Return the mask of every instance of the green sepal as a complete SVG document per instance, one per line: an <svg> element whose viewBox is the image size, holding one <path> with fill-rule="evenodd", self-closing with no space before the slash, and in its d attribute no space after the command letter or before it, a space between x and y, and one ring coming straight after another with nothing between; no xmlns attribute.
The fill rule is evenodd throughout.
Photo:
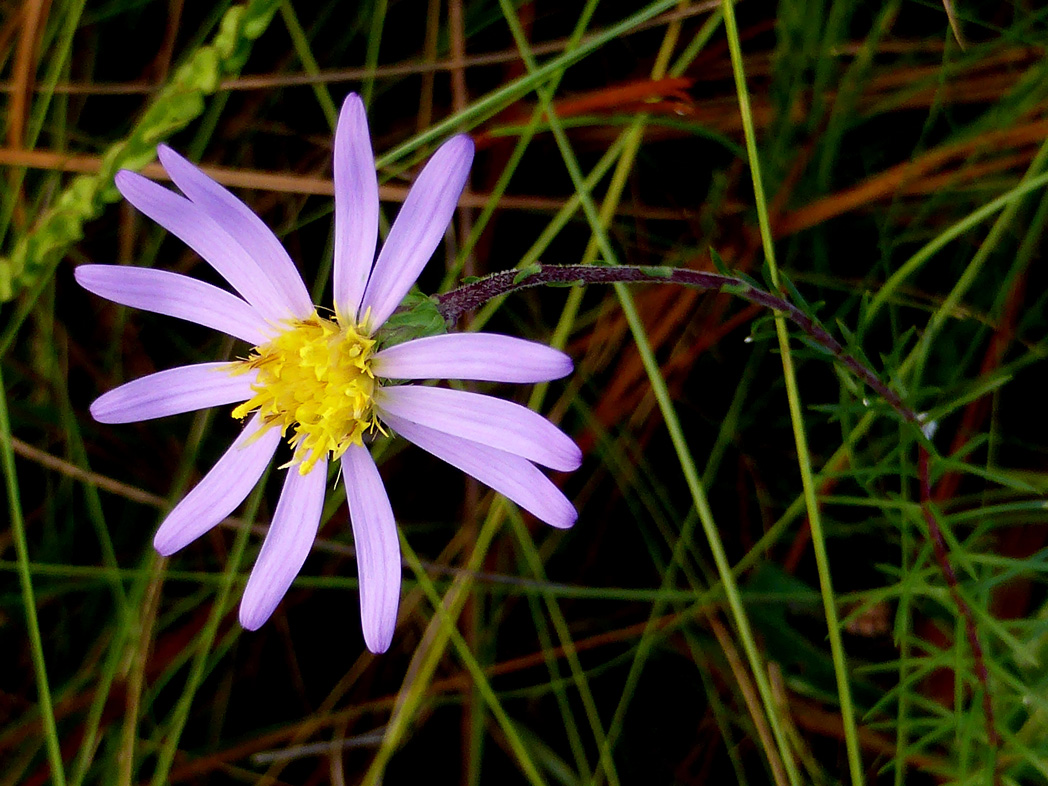
<svg viewBox="0 0 1048 786"><path fill-rule="evenodd" d="M413 287L395 311L375 334L381 349L418 338L447 333L447 326L444 318L438 309L436 300L422 293L417 287Z"/></svg>

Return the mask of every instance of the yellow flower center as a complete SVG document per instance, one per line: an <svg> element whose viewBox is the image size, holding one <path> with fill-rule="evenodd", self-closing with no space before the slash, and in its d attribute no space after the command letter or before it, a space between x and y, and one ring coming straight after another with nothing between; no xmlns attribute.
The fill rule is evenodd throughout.
<svg viewBox="0 0 1048 786"><path fill-rule="evenodd" d="M329 451L336 460L353 444L361 445L364 432L379 427L371 404L376 384L371 368L371 356L375 341L364 332L363 325L347 326L320 317L315 313L307 319L293 322L271 341L254 348L248 358L235 363L234 374L256 369L255 395L234 410L233 416L241 419L256 409L266 427L280 426L283 437L292 432L288 442L294 450L293 464L298 464L301 474L307 474Z"/></svg>

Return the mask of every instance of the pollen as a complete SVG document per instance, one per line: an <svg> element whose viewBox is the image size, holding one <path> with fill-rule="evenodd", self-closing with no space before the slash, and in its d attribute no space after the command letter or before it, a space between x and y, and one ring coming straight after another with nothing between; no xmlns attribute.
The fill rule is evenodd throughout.
<svg viewBox="0 0 1048 786"><path fill-rule="evenodd" d="M371 357L375 342L364 332L363 325L342 325L314 314L310 318L288 322L288 327L267 343L254 347L248 358L235 362L234 373L257 369L256 382L251 386L256 395L233 410L233 416L240 419L257 410L265 427L278 427L295 452L290 465L298 464L301 475L307 474L319 460L329 453L337 460L351 445L362 445L365 433L379 428L372 404L376 383L371 368Z"/></svg>

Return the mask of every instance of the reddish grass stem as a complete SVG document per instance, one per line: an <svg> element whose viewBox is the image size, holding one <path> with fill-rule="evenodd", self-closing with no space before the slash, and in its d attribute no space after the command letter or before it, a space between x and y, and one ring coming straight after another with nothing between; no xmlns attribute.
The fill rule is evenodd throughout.
<svg viewBox="0 0 1048 786"><path fill-rule="evenodd" d="M995 753L1001 741L996 726L989 684L989 676L972 609L960 594L958 577L949 559L948 546L933 510L932 490L929 465L929 453L923 445L919 445L918 471L920 486L920 506L928 531L935 559L948 587L952 599L963 619L966 636L972 655L976 677L982 690L982 706L987 726L988 740L991 748Z"/></svg>
<svg viewBox="0 0 1048 786"><path fill-rule="evenodd" d="M745 279L722 274L668 267L535 264L527 268L496 273L467 283L451 291L435 296L438 310L448 323L454 323L462 314L475 309L491 299L523 289L549 285L576 285L628 283L675 284L703 291L718 291L732 294L746 301L783 314L810 339L850 371L893 409L904 421L919 428L923 425L921 417L869 367L848 350L812 317L784 298L755 286ZM958 577L950 561L948 547L932 506L928 449L921 443L919 450L920 505L936 562L964 624L967 640L972 653L975 675L983 691L982 704L990 747L996 752L1000 741L995 722L987 668L972 609L960 593Z"/></svg>

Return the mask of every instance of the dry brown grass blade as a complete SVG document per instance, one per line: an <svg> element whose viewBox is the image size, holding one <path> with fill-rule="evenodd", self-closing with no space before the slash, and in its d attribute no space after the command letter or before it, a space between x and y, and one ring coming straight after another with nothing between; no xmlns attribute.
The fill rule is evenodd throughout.
<svg viewBox="0 0 1048 786"><path fill-rule="evenodd" d="M12 77L11 99L8 110L7 142L11 147L22 148L28 113L28 107L34 90L36 53L51 0L26 0L21 14L23 21L20 28L16 46Z"/></svg>
<svg viewBox="0 0 1048 786"><path fill-rule="evenodd" d="M38 449L16 437L12 437L12 444L15 454L58 472L74 480L80 481L132 501L159 508L167 504L163 498L131 485L120 482L101 474L85 470L70 462Z"/></svg>
<svg viewBox="0 0 1048 786"><path fill-rule="evenodd" d="M227 187L299 195L334 196L333 180L326 177L294 174L209 165L200 165L201 169L216 181ZM73 173L93 174L101 170L102 160L99 156L67 154L41 150L20 150L0 147L0 166L16 166ZM550 212L562 210L568 198L505 195L499 201L499 209ZM689 220L689 212L678 209L642 206L623 206L617 214L663 220ZM384 202L402 203L407 196L409 186L385 184L379 188L380 197ZM469 192L459 199L459 207L480 208L486 205L491 195L485 192ZM139 170L146 176L157 181L168 181L169 177L159 163L152 163Z"/></svg>
<svg viewBox="0 0 1048 786"><path fill-rule="evenodd" d="M814 226L856 209L893 196L951 164L957 164L980 154L998 154L1010 148L1039 144L1048 134L1048 119L1033 120L1022 126L983 134L975 138L933 149L914 160L898 164L850 188L837 192L784 215L776 223L774 229L777 237L784 237ZM1029 156L1004 157L1009 162L1027 163L1032 157L1032 150ZM982 177L982 170L976 170L974 177Z"/></svg>
<svg viewBox="0 0 1048 786"><path fill-rule="evenodd" d="M23 148L30 104L35 83L35 70L39 45L43 33L51 0L26 0L20 15L23 20L17 39L13 66L11 99L8 106L7 127L7 142L13 148ZM18 173L10 172L7 186L13 193L14 209L11 217L17 227L25 224L24 200L21 177Z"/></svg>
<svg viewBox="0 0 1048 786"><path fill-rule="evenodd" d="M691 98L686 90L695 82L692 78L678 77L655 80L639 80L617 85L606 86L597 90L554 101L554 111L558 117L569 117L587 114L596 114L654 112L676 112L682 104L691 104ZM532 106L522 106L499 115L499 124L509 125L527 122L533 113ZM495 138L486 132L477 136L476 140L479 147L489 146Z"/></svg>
<svg viewBox="0 0 1048 786"><path fill-rule="evenodd" d="M290 74L278 73L243 76L222 80L218 89L227 91L272 90L291 87L306 87L318 84L354 83L366 79L384 79L450 71L460 66L469 69L484 67L514 65L520 62L520 52L514 46L502 50L467 56L460 63L452 59L433 59L409 60L370 68L360 67L322 70L315 74ZM59 94L110 95L149 94L157 88L154 84L140 80L119 82L58 82L53 91ZM670 23L708 14L718 8L721 0L705 0L653 18L631 30L630 35L665 26ZM531 52L537 56L562 54L566 49L571 39L564 37L531 45ZM0 32L0 52L6 39L17 26L17 20ZM13 81L0 82L0 93L8 93L15 89ZM598 30L582 38L583 43L601 34Z"/></svg>
<svg viewBox="0 0 1048 786"><path fill-rule="evenodd" d="M711 628L724 654L741 693L746 707L761 742L761 748L765 755L777 786L785 786L788 782L782 759L778 753L778 749L773 740L768 723L751 676L725 628L713 613L707 618Z"/></svg>

